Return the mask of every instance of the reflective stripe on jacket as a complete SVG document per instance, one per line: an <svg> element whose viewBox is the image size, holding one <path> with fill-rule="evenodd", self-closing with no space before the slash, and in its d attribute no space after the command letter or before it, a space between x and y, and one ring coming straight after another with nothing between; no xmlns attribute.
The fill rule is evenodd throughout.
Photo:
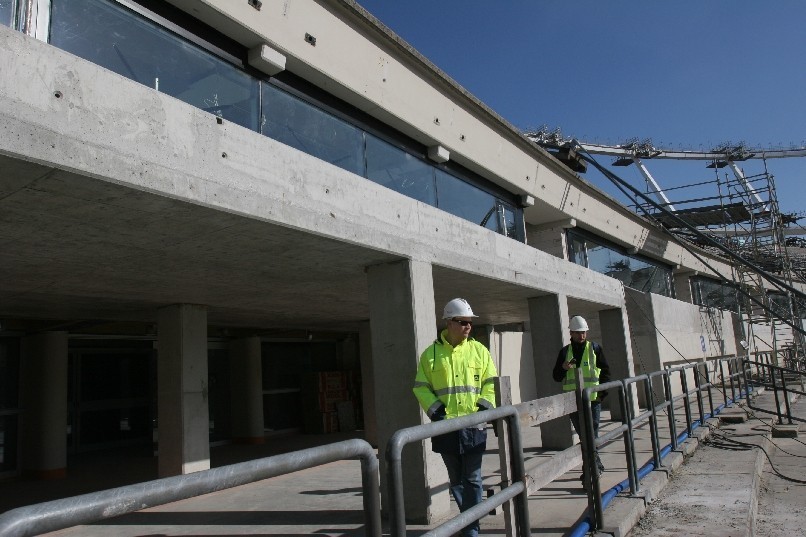
<svg viewBox="0 0 806 537"><path fill-rule="evenodd" d="M495 408L494 379L498 374L487 347L470 337L455 347L451 346L446 339L446 331L443 330L439 338L422 353L414 383L413 391L419 403L429 416L443 403L446 410L446 418L454 418L474 413L478 410L477 404L486 409Z"/></svg>
<svg viewBox="0 0 806 537"><path fill-rule="evenodd" d="M597 367L596 360L596 354L590 341L586 341L583 353L577 366L582 368L583 375L584 387L591 387L599 385L599 378L601 370ZM563 382L563 391L572 391L576 389L574 367L566 371L566 375ZM565 359L566 363L573 359L573 352L572 345L568 345L568 350ZM590 401L596 401L598 397L598 392L592 392Z"/></svg>

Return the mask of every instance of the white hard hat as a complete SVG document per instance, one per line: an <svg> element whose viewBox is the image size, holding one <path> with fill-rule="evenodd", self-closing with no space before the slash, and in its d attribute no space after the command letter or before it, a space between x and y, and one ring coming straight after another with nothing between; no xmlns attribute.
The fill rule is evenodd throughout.
<svg viewBox="0 0 806 537"><path fill-rule="evenodd" d="M583 317L579 316L575 316L570 319L569 327L571 331L575 332L588 331L589 329L588 325L586 321Z"/></svg>
<svg viewBox="0 0 806 537"><path fill-rule="evenodd" d="M473 312L469 304L465 299L459 298L455 298L446 304L443 311L443 319L450 319L456 317L477 317Z"/></svg>

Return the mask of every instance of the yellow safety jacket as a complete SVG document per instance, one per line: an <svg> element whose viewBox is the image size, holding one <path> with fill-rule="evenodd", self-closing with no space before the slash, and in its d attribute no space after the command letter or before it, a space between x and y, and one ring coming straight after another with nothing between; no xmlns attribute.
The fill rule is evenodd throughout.
<svg viewBox="0 0 806 537"><path fill-rule="evenodd" d="M586 341L582 356L577 367L581 367L583 372L584 387L591 387L599 385L599 378L601 369L597 367L596 358L596 354L590 341ZM566 375L563 384L563 391L573 391L577 388L575 382L574 367L566 371ZM568 345L567 353L564 362L570 362L573 358L573 352L572 345ZM592 392L590 401L595 401L598 397L598 392Z"/></svg>
<svg viewBox="0 0 806 537"><path fill-rule="evenodd" d="M455 347L446 340L446 330L442 330L439 338L422 353L414 383L413 391L419 403L429 416L442 404L446 410L446 418L454 418L478 412L477 404L485 409L495 408L494 379L498 374L487 347L470 337Z"/></svg>

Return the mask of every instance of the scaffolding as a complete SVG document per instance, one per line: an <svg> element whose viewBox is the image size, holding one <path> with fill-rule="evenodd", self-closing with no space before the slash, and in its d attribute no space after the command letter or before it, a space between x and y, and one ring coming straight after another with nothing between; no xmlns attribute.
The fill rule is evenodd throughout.
<svg viewBox="0 0 806 537"><path fill-rule="evenodd" d="M800 326L802 303L792 292L769 285L765 274L774 274L791 285L803 281L805 264L803 255L790 254L786 236L787 226L796 222L796 217L780 212L773 175L767 171L747 177L736 168L732 177L730 173L720 174L721 168L711 163L715 171L713 196L684 198L687 188L706 186L707 182L700 182L675 189L675 198L669 202L680 208L673 212L675 219L644 204L636 204L635 208L639 213L652 218L680 239L725 259L730 263L732 280L749 300L736 300L746 339L752 348L767 347L786 365L803 354L804 344L802 333L792 329L792 325ZM716 241L738 255L726 258L721 250L713 246ZM696 228L696 233L681 224L681 220ZM703 202L710 202L705 205L696 205Z"/></svg>
<svg viewBox="0 0 806 537"><path fill-rule="evenodd" d="M586 172L586 162L594 165L633 201L631 208L686 245L722 258L731 268L731 274L723 277L723 284L733 287L736 292L735 308L740 317L744 340L750 353L771 349L775 364L802 370L806 368L803 317L806 312L806 299L797 286L806 283L806 241L798 235L806 235L806 229L797 225L798 216L780 212L774 177L767 168L767 158L806 157L806 147L781 150L750 150L742 144L725 144L708 151L670 151L656 148L650 140L631 140L619 146L588 144L563 137L559 129L552 131L543 128L526 134L528 138L542 146L576 171ZM706 168L713 169L713 177L666 189L661 188L644 162L652 159L697 160L706 162ZM603 168L589 155L610 155L614 167L635 166L644 178L645 191L632 197L623 180ZM747 176L737 164L750 159L762 159L764 172Z"/></svg>

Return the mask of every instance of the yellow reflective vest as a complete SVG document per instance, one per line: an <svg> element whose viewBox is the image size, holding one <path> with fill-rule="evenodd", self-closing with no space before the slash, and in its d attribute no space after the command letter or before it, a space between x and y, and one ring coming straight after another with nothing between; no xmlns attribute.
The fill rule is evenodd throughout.
<svg viewBox="0 0 806 537"><path fill-rule="evenodd" d="M442 404L446 410L446 418L454 418L478 412L477 405L487 410L495 407L494 379L498 374L487 347L470 337L455 347L446 340L446 330L442 330L439 338L421 354L413 391L419 403L429 416Z"/></svg>
<svg viewBox="0 0 806 537"><path fill-rule="evenodd" d="M580 363L576 366L582 368L583 373L584 387L591 387L599 385L599 380L601 369L597 367L596 358L596 354L590 341L586 341L582 356L581 355ZM572 391L576 389L574 367L566 371L566 375L563 382L563 391ZM568 350L564 361L569 363L573 358L573 352L572 345L568 345ZM594 402L598 397L598 392L592 392L590 400Z"/></svg>

